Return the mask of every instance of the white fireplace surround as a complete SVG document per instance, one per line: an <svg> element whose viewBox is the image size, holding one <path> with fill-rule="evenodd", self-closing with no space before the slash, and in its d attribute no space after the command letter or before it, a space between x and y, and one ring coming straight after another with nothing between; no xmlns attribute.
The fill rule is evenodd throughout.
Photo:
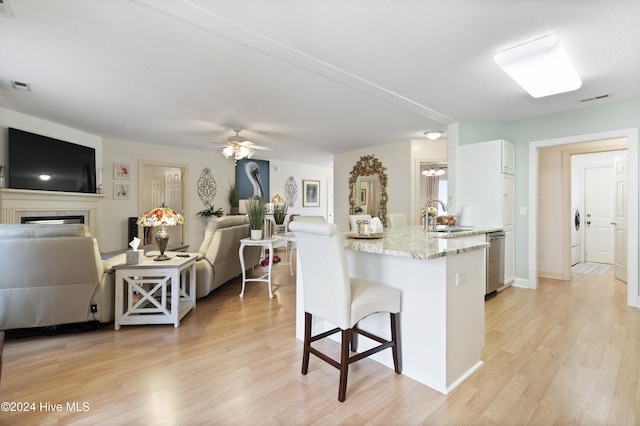
<svg viewBox="0 0 640 426"><path fill-rule="evenodd" d="M77 193L50 191L10 189L2 188L0 192L0 223L9 224L20 224L22 217L39 216L83 216L85 225L89 227L92 236L97 237L98 231L98 210L104 195L100 194Z"/></svg>

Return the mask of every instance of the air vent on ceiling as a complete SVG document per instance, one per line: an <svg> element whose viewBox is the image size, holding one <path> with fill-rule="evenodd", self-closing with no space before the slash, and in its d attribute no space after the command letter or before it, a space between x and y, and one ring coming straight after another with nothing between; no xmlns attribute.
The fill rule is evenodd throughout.
<svg viewBox="0 0 640 426"><path fill-rule="evenodd" d="M16 89L17 90L28 91L30 92L31 91L31 87L30 83L26 83L12 80L11 83L12 88Z"/></svg>
<svg viewBox="0 0 640 426"><path fill-rule="evenodd" d="M8 0L0 0L0 15L2 15L8 17L12 17L12 13L9 4Z"/></svg>
<svg viewBox="0 0 640 426"><path fill-rule="evenodd" d="M580 102L587 102L601 99L608 98L609 96L609 94L603 94L605 95L601 95L589 98L581 99Z"/></svg>

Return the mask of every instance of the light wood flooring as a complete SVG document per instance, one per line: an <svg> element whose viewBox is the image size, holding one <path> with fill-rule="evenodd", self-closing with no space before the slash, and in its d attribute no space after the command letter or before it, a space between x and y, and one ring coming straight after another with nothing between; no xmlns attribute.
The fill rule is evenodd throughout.
<svg viewBox="0 0 640 426"><path fill-rule="evenodd" d="M482 355L484 365L447 397L367 358L351 366L346 402L337 402L338 370L312 356L308 376L300 375L302 344L295 339L295 285L285 264L275 267L275 299L269 299L264 284L249 283L244 299L239 299L240 284L237 279L198 301L197 309L184 317L181 326L125 326L117 332L110 326L97 331L10 339L5 344L0 401L36 403L36 412L0 412L0 424L23 425L60 424L219 425L370 424L374 425L545 424L625 425L640 424L640 311L626 307L626 284L615 280L611 271L604 276L575 275L572 281L541 280L539 291L510 288L486 302L486 346ZM39 404L48 402L65 406L61 412L44 411ZM87 411L69 412L66 403L76 402ZM337 349L335 341L325 345Z"/></svg>

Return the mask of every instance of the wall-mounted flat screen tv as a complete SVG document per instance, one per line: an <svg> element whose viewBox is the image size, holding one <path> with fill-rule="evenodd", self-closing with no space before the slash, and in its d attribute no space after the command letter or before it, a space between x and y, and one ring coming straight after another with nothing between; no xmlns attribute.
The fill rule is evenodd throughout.
<svg viewBox="0 0 640 426"><path fill-rule="evenodd" d="M96 193L96 180L95 149L93 148L64 141L12 128L8 128L8 188L21 189L73 192Z"/></svg>

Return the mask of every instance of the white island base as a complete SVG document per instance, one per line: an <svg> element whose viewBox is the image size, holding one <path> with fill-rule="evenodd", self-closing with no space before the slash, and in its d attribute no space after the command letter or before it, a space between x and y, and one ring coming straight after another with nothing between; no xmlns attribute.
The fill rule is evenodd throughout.
<svg viewBox="0 0 640 426"><path fill-rule="evenodd" d="M401 345L403 368L402 374L444 394L450 392L482 365L481 355L484 339L485 249L481 248L446 255L428 260L423 259L366 252L357 250L346 250L351 275L379 281L402 290L401 332ZM360 322L360 327L386 338L390 338L389 314L375 314ZM296 337L302 341L304 329L304 317L301 268L297 270L297 310ZM392 351L383 351L370 357L393 369ZM364 336L359 336L359 352L375 345ZM314 319L314 332L334 327L324 321Z"/></svg>

